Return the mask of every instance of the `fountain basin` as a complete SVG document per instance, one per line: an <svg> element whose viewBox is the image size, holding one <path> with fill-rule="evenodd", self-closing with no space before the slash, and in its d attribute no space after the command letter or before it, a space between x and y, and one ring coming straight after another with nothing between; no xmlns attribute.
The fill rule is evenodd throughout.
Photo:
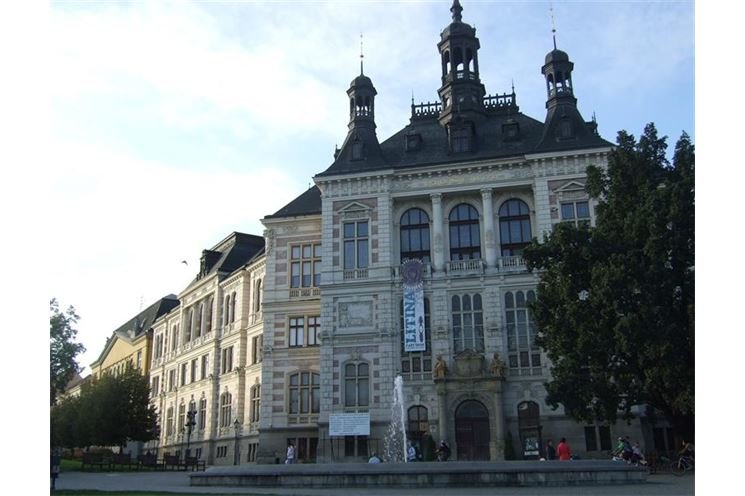
<svg viewBox="0 0 745 496"><path fill-rule="evenodd" d="M205 472L190 474L191 486L284 487L326 488L331 487L464 487L491 486L556 486L645 483L649 472L644 468L631 466L624 463L602 460L575 460L571 461L516 461L494 462L430 462L363 464L324 464L262 465L227 467L210 467Z"/></svg>

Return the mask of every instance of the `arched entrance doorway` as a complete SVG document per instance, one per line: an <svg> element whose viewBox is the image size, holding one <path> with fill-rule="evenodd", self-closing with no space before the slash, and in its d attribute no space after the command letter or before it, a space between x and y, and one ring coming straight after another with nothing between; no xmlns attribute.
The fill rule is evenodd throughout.
<svg viewBox="0 0 745 496"><path fill-rule="evenodd" d="M457 460L489 460L489 442L490 438L489 417L487 409L481 402L474 400L468 400L461 403L456 410L455 415L455 426L457 453Z"/></svg>

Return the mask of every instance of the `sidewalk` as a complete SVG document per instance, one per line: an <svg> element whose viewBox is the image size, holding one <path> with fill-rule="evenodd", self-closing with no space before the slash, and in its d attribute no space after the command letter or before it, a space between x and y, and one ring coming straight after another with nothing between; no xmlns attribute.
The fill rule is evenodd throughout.
<svg viewBox="0 0 745 496"><path fill-rule="evenodd" d="M181 472L102 473L80 472L66 472L61 474L56 483L56 489L84 489L110 491L150 491L164 493L225 494L295 496L348 496L351 490L342 488L337 489L275 488L223 487L190 487L189 482L189 473ZM515 495L522 496L609 496L683 496L694 494L694 476L687 474L681 477L665 474L651 476L646 484L611 486L509 487L452 488L378 489L354 489L355 496L415 496L423 493L429 496L453 496L454 492L459 496Z"/></svg>

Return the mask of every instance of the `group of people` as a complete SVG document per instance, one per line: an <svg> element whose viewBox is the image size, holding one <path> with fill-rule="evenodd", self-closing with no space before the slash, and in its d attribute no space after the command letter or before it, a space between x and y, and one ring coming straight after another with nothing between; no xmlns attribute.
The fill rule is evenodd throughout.
<svg viewBox="0 0 745 496"><path fill-rule="evenodd" d="M552 440L549 439L546 444L545 453L545 459L548 460L568 460L572 459L571 449L569 444L566 439L567 438L562 437L558 445L554 447Z"/></svg>
<svg viewBox="0 0 745 496"><path fill-rule="evenodd" d="M612 452L614 459L625 461L630 464L645 464L646 462L640 446L638 442L631 443L629 436L624 437L618 437L616 446Z"/></svg>

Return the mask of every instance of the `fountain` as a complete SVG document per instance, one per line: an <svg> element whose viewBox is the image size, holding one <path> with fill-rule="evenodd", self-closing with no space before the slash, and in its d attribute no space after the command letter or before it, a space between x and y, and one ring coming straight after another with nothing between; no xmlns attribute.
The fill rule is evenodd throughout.
<svg viewBox="0 0 745 496"><path fill-rule="evenodd" d="M394 391L391 409L391 420L384 439L384 461L393 463L398 462L406 462L407 458L407 440L405 426L405 413L403 397L403 379L399 374L394 381Z"/></svg>

